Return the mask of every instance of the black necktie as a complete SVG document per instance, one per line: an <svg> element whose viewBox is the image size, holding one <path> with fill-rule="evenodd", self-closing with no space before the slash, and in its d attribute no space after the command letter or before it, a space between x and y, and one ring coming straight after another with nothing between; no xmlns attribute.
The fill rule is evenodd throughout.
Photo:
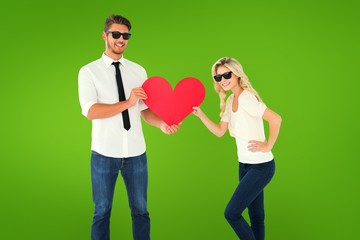
<svg viewBox="0 0 360 240"><path fill-rule="evenodd" d="M114 62L112 63L115 67L116 71L116 78L118 90L119 96L119 101L124 101L126 100L122 80L121 74L119 66L120 62ZM124 128L127 130L129 130L131 126L130 123L128 110L127 109L122 112L123 122Z"/></svg>

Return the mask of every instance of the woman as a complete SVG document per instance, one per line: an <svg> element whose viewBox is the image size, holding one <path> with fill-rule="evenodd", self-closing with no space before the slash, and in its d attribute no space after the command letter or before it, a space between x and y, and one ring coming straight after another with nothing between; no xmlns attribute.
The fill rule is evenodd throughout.
<svg viewBox="0 0 360 240"><path fill-rule="evenodd" d="M220 95L221 120L219 124L213 123L199 107L194 107L193 114L199 117L206 127L216 136L221 137L229 129L230 135L236 139L239 164L239 183L225 210L225 217L239 238L243 240L263 240L265 236L264 217L264 188L271 180L275 171L274 157L271 151L277 139L281 123L281 117L276 113L267 107L262 101L259 95L250 83L241 65L236 59L224 57L218 60L212 67L212 73L214 80L214 85L216 92ZM263 119L269 123L269 136L266 142L263 124ZM247 207L250 219L251 226L247 223L242 214ZM226 91L231 91L232 93L227 99L225 104Z"/></svg>

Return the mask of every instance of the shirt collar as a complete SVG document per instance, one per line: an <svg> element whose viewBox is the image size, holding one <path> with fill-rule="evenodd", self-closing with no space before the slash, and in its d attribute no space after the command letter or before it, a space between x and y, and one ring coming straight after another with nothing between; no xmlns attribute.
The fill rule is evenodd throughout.
<svg viewBox="0 0 360 240"><path fill-rule="evenodd" d="M104 53L102 55L102 59L104 62L106 66L106 67L110 67L114 61L113 59L109 57ZM121 65L125 66L125 60L123 56L117 61L119 61Z"/></svg>

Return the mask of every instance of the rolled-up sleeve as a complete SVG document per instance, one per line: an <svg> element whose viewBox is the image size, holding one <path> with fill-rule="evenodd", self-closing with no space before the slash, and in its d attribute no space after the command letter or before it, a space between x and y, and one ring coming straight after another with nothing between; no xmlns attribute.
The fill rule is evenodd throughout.
<svg viewBox="0 0 360 240"><path fill-rule="evenodd" d="M85 67L82 67L79 72L78 77L78 83L79 99L82 111L82 114L86 117L88 116L88 112L92 105L98 102L97 93L94 83L94 82L91 76L91 72Z"/></svg>

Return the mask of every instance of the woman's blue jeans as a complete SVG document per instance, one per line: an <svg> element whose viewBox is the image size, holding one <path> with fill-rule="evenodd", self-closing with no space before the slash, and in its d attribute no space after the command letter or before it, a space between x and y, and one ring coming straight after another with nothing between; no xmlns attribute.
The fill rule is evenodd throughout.
<svg viewBox="0 0 360 240"><path fill-rule="evenodd" d="M113 158L104 156L92 150L91 163L91 172L93 199L95 207L92 225L92 240L106 240L110 239L110 218L115 185L119 172L120 172L125 183L129 204L131 210L133 237L136 240L146 240L150 239L150 221L149 214L147 210L147 198L148 176L147 162L146 153L139 156L126 158Z"/></svg>
<svg viewBox="0 0 360 240"><path fill-rule="evenodd" d="M265 240L265 226L264 222L265 218L264 205L264 188L271 180L275 172L275 163L273 159L272 161L259 164L247 164L239 163L239 175L240 181L234 193L225 210L225 217L237 235L242 240ZM247 207L251 224L251 228L243 217L242 214Z"/></svg>

